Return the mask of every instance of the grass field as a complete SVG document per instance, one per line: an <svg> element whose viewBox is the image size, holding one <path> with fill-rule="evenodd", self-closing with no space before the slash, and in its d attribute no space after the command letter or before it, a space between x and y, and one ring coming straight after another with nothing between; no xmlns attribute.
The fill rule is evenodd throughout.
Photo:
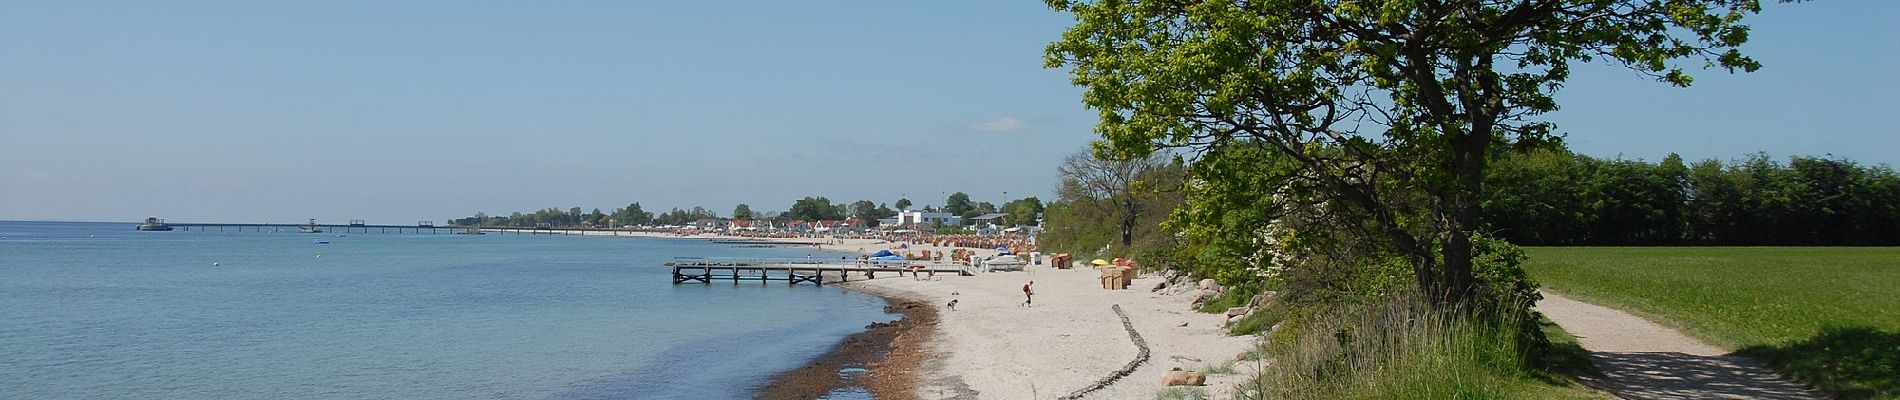
<svg viewBox="0 0 1900 400"><path fill-rule="evenodd" d="M1758 358L1794 378L1845 398L1894 398L1900 395L1900 248L1778 247L1529 247L1528 268L1534 278L1549 289L1578 299L1627 310L1681 330L1715 344Z"/></svg>

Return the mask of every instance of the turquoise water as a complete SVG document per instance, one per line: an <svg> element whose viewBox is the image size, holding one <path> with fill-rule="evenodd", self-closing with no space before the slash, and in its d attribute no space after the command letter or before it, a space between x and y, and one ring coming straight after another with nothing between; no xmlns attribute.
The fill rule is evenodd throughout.
<svg viewBox="0 0 1900 400"><path fill-rule="evenodd" d="M137 232L130 223L0 222L0 391L0 399L75 398L272 398L532 399L653 398L708 399L745 398L773 375L802 365L872 321L889 321L880 298L827 287L721 283L672 285L664 262L675 256L726 257L805 257L808 249L736 248L691 240L519 235L337 234L182 232Z"/></svg>

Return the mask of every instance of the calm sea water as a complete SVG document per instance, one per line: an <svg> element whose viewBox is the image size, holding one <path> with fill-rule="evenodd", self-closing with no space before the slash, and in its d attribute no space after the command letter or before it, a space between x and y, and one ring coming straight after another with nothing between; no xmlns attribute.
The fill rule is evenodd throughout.
<svg viewBox="0 0 1900 400"><path fill-rule="evenodd" d="M748 397L771 376L802 365L870 322L891 320L879 298L828 287L720 283L672 285L663 263L676 256L723 257L806 257L808 249L737 248L690 240L563 236L336 233L137 232L130 223L0 222L0 391L0 399L74 398L195 399L261 398L542 399L633 398L723 399Z"/></svg>

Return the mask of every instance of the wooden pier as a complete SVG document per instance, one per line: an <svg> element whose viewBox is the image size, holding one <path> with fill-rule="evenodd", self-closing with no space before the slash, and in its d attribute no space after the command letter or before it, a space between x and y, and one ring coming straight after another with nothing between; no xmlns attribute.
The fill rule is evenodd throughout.
<svg viewBox="0 0 1900 400"><path fill-rule="evenodd" d="M272 223L167 223L172 229L179 231L225 232L298 233L304 228L314 227L325 233L405 233L428 234L454 234L483 233L525 235L586 235L591 234L609 236L632 235L642 231L626 229L526 227L506 226L437 226L426 221L413 225L394 225L358 223L354 222L347 224ZM795 246L806 243L789 243Z"/></svg>
<svg viewBox="0 0 1900 400"><path fill-rule="evenodd" d="M425 233L432 234L455 233L465 231L467 227L437 226L427 224L407 225L336 224L253 223L168 223L174 230L183 231L252 232L275 232L296 233L309 226L320 229L325 233Z"/></svg>
<svg viewBox="0 0 1900 400"><path fill-rule="evenodd" d="M689 282L710 283L714 280L728 280L736 283L744 281L757 281L762 283L782 281L790 285L808 282L821 287L829 277L836 282L848 282L855 275L864 279L875 279L880 272L890 276L901 276L905 274L938 274L972 275L965 265L916 261L883 261L861 260L834 261L796 260L721 260L715 259L683 258L667 264L672 267L673 284L680 284Z"/></svg>

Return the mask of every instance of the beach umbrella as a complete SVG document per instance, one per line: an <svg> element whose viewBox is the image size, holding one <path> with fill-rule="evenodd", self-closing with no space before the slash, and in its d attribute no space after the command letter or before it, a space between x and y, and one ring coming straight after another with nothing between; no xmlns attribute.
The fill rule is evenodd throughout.
<svg viewBox="0 0 1900 400"><path fill-rule="evenodd" d="M1101 259L1095 259L1091 261L1091 265L1102 266L1110 265L1108 261Z"/></svg>

